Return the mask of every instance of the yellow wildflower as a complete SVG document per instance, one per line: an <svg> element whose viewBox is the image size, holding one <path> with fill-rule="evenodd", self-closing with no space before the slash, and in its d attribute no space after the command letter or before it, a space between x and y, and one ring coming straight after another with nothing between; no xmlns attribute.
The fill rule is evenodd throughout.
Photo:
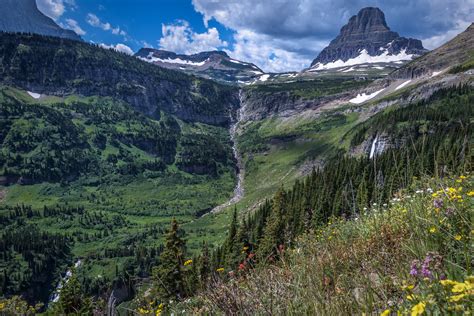
<svg viewBox="0 0 474 316"><path fill-rule="evenodd" d="M158 308L155 313L155 316L160 316L162 313L164 306L164 305L162 302L158 307Z"/></svg>
<svg viewBox="0 0 474 316"><path fill-rule="evenodd" d="M380 316L389 316L390 314L390 309L387 309L381 313Z"/></svg>
<svg viewBox="0 0 474 316"><path fill-rule="evenodd" d="M436 227L431 227L429 230L430 233L435 233L436 231Z"/></svg>
<svg viewBox="0 0 474 316"><path fill-rule="evenodd" d="M215 271L220 272L224 272L224 268L219 268Z"/></svg>
<svg viewBox="0 0 474 316"><path fill-rule="evenodd" d="M451 280L447 279L445 280L441 280L440 283L444 286L453 286L457 284L458 282Z"/></svg>
<svg viewBox="0 0 474 316"><path fill-rule="evenodd" d="M464 294L460 294L452 296L449 298L449 302L457 302L463 299L466 295L467 294L462 293Z"/></svg>
<svg viewBox="0 0 474 316"><path fill-rule="evenodd" d="M466 179L466 176L462 175L458 177L460 178L458 179L462 179L462 180Z"/></svg>
<svg viewBox="0 0 474 316"><path fill-rule="evenodd" d="M139 314L140 314L144 315L149 314L150 311L140 307L138 310Z"/></svg>
<svg viewBox="0 0 474 316"><path fill-rule="evenodd" d="M424 301L420 302L414 306L413 307L411 311L411 316L415 316L422 315L424 313L426 305L426 302L422 302Z"/></svg>
<svg viewBox="0 0 474 316"><path fill-rule="evenodd" d="M461 235L458 235L454 236L454 239L458 241L459 241L463 238L462 237Z"/></svg>
<svg viewBox="0 0 474 316"><path fill-rule="evenodd" d="M474 197L474 191L471 191L466 194L470 197Z"/></svg>
<svg viewBox="0 0 474 316"><path fill-rule="evenodd" d="M190 259L190 260L185 261L184 264L186 266L190 265L191 263L192 265L193 260Z"/></svg>
<svg viewBox="0 0 474 316"><path fill-rule="evenodd" d="M407 300L411 301L415 299L415 296L411 294L407 295L406 299L407 297Z"/></svg>
<svg viewBox="0 0 474 316"><path fill-rule="evenodd" d="M474 289L474 284L471 283L467 281L463 283L457 283L453 286L452 291L454 293L462 293Z"/></svg>
<svg viewBox="0 0 474 316"><path fill-rule="evenodd" d="M3 310L5 306L5 303L0 303L0 310Z"/></svg>

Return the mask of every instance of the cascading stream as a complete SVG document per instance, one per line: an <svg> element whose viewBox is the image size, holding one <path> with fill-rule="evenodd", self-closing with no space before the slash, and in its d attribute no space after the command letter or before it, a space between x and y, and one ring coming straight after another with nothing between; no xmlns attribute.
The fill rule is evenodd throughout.
<svg viewBox="0 0 474 316"><path fill-rule="evenodd" d="M218 206L212 209L210 213L217 213L230 206L239 202L243 198L244 194L244 189L243 185L245 173L244 164L237 145L238 128L240 124L243 120L245 115L245 105L242 100L242 90L239 90L239 109L237 112L237 116L233 124L231 125L229 130L230 134L230 138L233 144L232 147L234 156L236 160L237 170L237 183L234 192L233 197L225 203Z"/></svg>

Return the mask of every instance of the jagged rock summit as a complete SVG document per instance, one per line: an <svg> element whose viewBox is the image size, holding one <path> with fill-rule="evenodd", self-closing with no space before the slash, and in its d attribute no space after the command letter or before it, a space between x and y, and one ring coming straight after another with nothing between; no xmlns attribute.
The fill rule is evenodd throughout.
<svg viewBox="0 0 474 316"><path fill-rule="evenodd" d="M63 29L50 18L39 11L35 0L0 0L0 31L7 32L30 33L65 38L80 41L82 41L81 37L73 31Z"/></svg>
<svg viewBox="0 0 474 316"><path fill-rule="evenodd" d="M362 8L358 14L350 18L349 22L341 29L340 33L319 55L311 64L311 70L322 70L350 66L367 63L397 63L401 64L427 52L424 48L421 41L416 39L401 37L397 32L391 31L386 22L384 13L378 8L372 7Z"/></svg>
<svg viewBox="0 0 474 316"><path fill-rule="evenodd" d="M138 58L144 61L155 64L162 67L182 71L203 77L223 82L245 84L265 74L262 70L254 64L240 61L232 58L226 53L222 51L216 51L202 52L190 55L178 54L168 51L149 48L142 48L134 55Z"/></svg>

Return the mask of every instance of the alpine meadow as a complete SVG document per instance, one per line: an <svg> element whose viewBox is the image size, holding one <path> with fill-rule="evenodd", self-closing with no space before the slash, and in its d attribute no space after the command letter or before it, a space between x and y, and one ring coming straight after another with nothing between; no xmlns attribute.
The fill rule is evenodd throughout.
<svg viewBox="0 0 474 316"><path fill-rule="evenodd" d="M382 315L472 315L474 308L474 173L474 4L469 1L410 0L403 2L362 0L352 1L247 1L183 0L175 1L0 0L0 315Z"/></svg>

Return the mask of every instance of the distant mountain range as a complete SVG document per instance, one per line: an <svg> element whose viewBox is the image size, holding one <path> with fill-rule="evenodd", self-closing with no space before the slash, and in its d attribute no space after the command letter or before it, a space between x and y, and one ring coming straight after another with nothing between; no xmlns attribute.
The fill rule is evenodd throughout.
<svg viewBox="0 0 474 316"><path fill-rule="evenodd" d="M222 51L217 51L203 52L191 55L177 54L173 52L148 48L143 48L134 55L142 60L165 68L178 70L223 82L246 84L256 80L261 76L265 74L260 68L253 64L233 59Z"/></svg>
<svg viewBox="0 0 474 316"><path fill-rule="evenodd" d="M73 31L63 29L50 18L39 11L35 0L0 0L0 31L8 32L29 33L65 38L82 41L81 37Z"/></svg>
<svg viewBox="0 0 474 316"><path fill-rule="evenodd" d="M397 32L391 31L386 22L384 13L378 8L370 7L362 9L357 15L350 18L349 22L342 28L339 35L325 48L321 52L318 56L312 63L309 71L321 71L345 67L348 71L352 66L361 65L369 65L372 67L385 67L389 65L397 67L427 52L420 40L416 39L401 37Z"/></svg>

